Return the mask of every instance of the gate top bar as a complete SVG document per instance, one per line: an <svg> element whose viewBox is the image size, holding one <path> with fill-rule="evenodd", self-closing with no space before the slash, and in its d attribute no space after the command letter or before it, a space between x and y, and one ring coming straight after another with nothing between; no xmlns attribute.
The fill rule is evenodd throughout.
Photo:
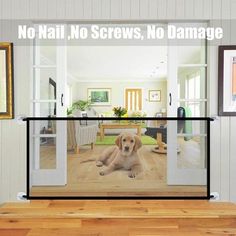
<svg viewBox="0 0 236 236"><path fill-rule="evenodd" d="M183 118L177 117L120 117L122 118L114 117L27 117L22 119L23 121L44 120L197 120L214 121L215 119L216 118L208 117L187 117Z"/></svg>

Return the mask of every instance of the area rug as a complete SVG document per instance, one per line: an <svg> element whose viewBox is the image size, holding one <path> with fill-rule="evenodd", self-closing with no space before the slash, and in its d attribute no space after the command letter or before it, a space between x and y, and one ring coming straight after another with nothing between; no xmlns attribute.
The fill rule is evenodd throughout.
<svg viewBox="0 0 236 236"><path fill-rule="evenodd" d="M96 145L113 145L115 144L115 140L117 136L107 136L109 135L105 136L103 140L101 142L100 140L100 136L98 136L96 141ZM156 145L157 141L154 139L148 136L143 135L145 136L141 136L141 140L143 145Z"/></svg>

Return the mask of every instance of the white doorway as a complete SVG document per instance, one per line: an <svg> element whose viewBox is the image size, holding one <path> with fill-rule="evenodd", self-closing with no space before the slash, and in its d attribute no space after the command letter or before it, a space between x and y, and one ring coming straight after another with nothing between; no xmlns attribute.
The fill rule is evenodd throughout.
<svg viewBox="0 0 236 236"><path fill-rule="evenodd" d="M207 113L207 68L206 45L206 40L194 40L194 42L189 42L182 40L177 41L173 40L169 41L168 54L168 117L176 117L178 107L185 108L186 116L189 117L206 117ZM207 181L206 157L207 127L207 122L198 120L189 120L181 123L187 129L181 130L179 128L181 122L175 121L168 121L167 138L168 136L167 173L167 183L170 185L206 185ZM179 165L181 158L184 163L183 152L185 150L185 159L188 154L190 161L199 164L193 168L191 165ZM179 23L174 26L179 27L187 26L186 27L204 27L207 25L203 23L193 23L189 24ZM191 58L186 58L186 56L191 49L196 54Z"/></svg>
<svg viewBox="0 0 236 236"><path fill-rule="evenodd" d="M94 106L96 116L107 113L109 117L114 106L123 106L130 110L148 110L147 116L154 117L158 112L170 117L176 117L178 107L188 107L189 117L206 116L207 99L206 90L206 45L202 40L198 46L184 46L180 47L173 43L165 46L115 46L61 45L51 41L49 46L40 45L36 41L34 55L35 60L33 65L34 77L32 108L32 115L38 117L66 117L66 102L71 105L74 100L88 100L88 89L94 89L109 88L112 92L110 106ZM206 130L205 124L198 122L191 124L191 131L178 133L178 122L168 122L167 127L168 146L167 163L167 176L166 181L168 185L206 185L206 155L205 151L206 145ZM67 182L67 153L66 122L44 120L40 122L34 122L34 128L31 135L33 155L34 159L32 169L32 186L47 185L57 185L64 186ZM180 144L189 152L187 144L191 143L194 150L194 160L198 160L197 167L180 163L180 159L186 158L177 152ZM54 165L46 168L40 165L41 155L45 146L52 149ZM149 98L149 91L161 91L161 99L156 101ZM127 91L127 96L124 88L139 88L139 90ZM110 89L111 82L115 87ZM48 156L44 154L45 159ZM146 87L147 80L149 83Z"/></svg>
<svg viewBox="0 0 236 236"><path fill-rule="evenodd" d="M31 156L30 160L31 166L31 186L64 185L67 183L67 178L66 127L66 122L64 121L49 120L50 118L57 117L66 117L65 97L67 68L66 49L66 45L56 40L46 41L35 38L32 52L33 56L32 74L33 74L31 109L32 117L44 117L44 120L30 120L30 144ZM51 165L47 166L43 164L47 159L51 160ZM38 29L38 25L35 25L36 33ZM45 57L45 50L47 53L48 57Z"/></svg>

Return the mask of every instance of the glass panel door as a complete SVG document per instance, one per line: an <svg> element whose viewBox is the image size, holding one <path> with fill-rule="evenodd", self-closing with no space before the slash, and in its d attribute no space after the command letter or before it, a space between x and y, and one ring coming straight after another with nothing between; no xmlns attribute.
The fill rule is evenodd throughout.
<svg viewBox="0 0 236 236"><path fill-rule="evenodd" d="M179 40L170 40L168 50L168 93L169 97L168 116L184 118L199 117L207 117L207 71L206 48L206 41L197 39L195 40ZM167 152L167 183L170 185L206 185L206 133L204 121L199 121L189 120L187 121L168 121L167 136L168 151ZM203 23L179 23L174 25L177 27L206 27L207 25Z"/></svg>
<svg viewBox="0 0 236 236"><path fill-rule="evenodd" d="M32 117L44 117L46 120L36 121L31 121L30 130L31 140L31 162L33 163L31 172L32 178L31 185L35 186L40 185L66 185L66 174L67 166L66 157L67 153L66 142L66 122L52 120L48 120L48 118L55 117L62 117L66 116L66 109L64 103L66 85L66 47L65 42L54 40L44 40L36 38L34 41L33 50L33 76L32 109ZM35 25L36 31L38 26Z"/></svg>

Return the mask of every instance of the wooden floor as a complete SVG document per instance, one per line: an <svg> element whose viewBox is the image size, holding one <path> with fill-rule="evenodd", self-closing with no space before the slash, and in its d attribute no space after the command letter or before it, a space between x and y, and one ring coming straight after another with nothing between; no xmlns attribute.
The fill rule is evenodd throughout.
<svg viewBox="0 0 236 236"><path fill-rule="evenodd" d="M193 201L184 200L180 201L36 201L24 203L6 203L0 209L0 236L7 236L84 236L131 236L186 235L190 236L201 235L236 235L236 205L231 203L220 203L204 201Z"/></svg>
<svg viewBox="0 0 236 236"><path fill-rule="evenodd" d="M140 149L139 153L143 168L143 172L134 179L128 178L128 172L124 170L118 170L106 176L100 176L99 172L102 168L97 167L94 162L80 163L81 160L85 160L89 158L98 158L99 154L108 146L97 145L92 151L89 146L83 146L80 151L80 154L75 154L72 152L68 154L68 183L66 186L52 187L54 186L46 187L32 187L30 194L32 196L110 196L154 196L206 196L206 186L171 186L167 185L166 167L167 159L166 155L162 154L158 154L151 151L154 146L150 145L145 145ZM53 146L51 152L48 146L44 149L45 155L40 164L49 168L53 168L54 165L53 158L49 159L53 152Z"/></svg>

